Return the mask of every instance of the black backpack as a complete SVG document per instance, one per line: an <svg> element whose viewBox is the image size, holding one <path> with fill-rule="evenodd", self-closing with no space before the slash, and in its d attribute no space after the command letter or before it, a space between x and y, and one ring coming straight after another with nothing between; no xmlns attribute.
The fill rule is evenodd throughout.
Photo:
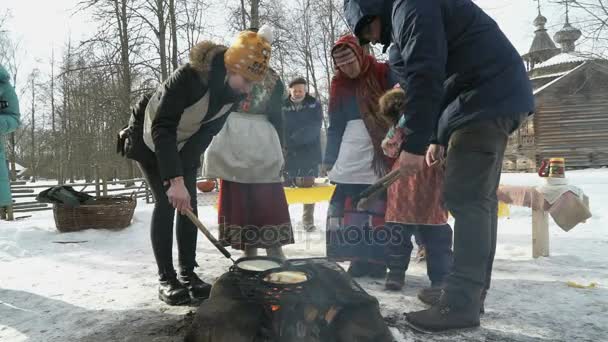
<svg viewBox="0 0 608 342"><path fill-rule="evenodd" d="M36 197L36 201L43 203L61 204L70 207L78 207L82 204L88 204L94 202L94 197L90 195L83 192L79 192L75 190L70 186L54 186L43 191L39 193Z"/></svg>
<svg viewBox="0 0 608 342"><path fill-rule="evenodd" d="M128 124L120 130L117 136L117 145L116 147L117 153L129 159L141 162L149 161L154 157L154 153L148 148L143 139L143 128L146 109L149 101L153 94L153 92L148 92L141 96L135 105L131 109L131 116Z"/></svg>

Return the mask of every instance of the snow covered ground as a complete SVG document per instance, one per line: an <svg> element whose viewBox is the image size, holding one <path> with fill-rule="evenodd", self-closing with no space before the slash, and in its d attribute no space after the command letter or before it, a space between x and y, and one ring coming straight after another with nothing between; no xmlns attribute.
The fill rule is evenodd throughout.
<svg viewBox="0 0 608 342"><path fill-rule="evenodd" d="M152 207L140 201L131 227L119 232L90 230L84 232L60 234L55 229L51 212L36 213L30 218L14 222L0 221L0 341L180 341L195 307L168 307L156 299L156 272L149 240L148 227ZM414 334L403 326L403 312L424 308L415 296L417 291L428 283L424 264L412 263L407 276L407 287L400 293L385 293L382 282L369 279L360 280L363 286L380 300L383 312L399 341L608 341L608 170L568 171L570 182L579 186L589 195L594 217L586 223L567 233L551 223L551 257L533 260L531 256L531 211L523 208L511 208L511 218L501 219L499 227L499 243L494 270L493 286L486 303L487 312L482 320L482 328L465 333L427 336ZM199 237L198 254L199 272L205 280L212 281L226 271L230 264L203 237ZM324 256L324 231L306 234L297 230L296 244L285 249L290 257ZM532 174L505 174L503 184L540 184L539 178ZM202 221L217 234L216 213L212 207L200 209ZM316 211L316 221L320 228L324 226L327 204L319 204ZM594 289L579 289L566 286L569 280L583 285L598 283ZM295 224L301 215L301 206L291 206L291 214ZM79 243L56 243L68 241Z"/></svg>

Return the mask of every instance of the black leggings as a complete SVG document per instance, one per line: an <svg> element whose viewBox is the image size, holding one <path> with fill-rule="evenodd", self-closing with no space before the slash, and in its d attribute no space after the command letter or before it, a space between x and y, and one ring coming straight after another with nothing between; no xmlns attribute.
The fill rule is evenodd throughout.
<svg viewBox="0 0 608 342"><path fill-rule="evenodd" d="M169 201L166 192L169 186L164 186L156 164L146 164L138 163L141 170L148 183L155 200L151 221L151 242L158 268L159 277L163 280L176 275L172 260L173 230L175 210ZM192 271L197 264L195 260L197 237L197 228L186 216L179 214L177 218L176 227L176 234L179 256L179 265L181 270ZM191 197L191 205L195 214L197 206L196 181L197 169L184 169L184 183Z"/></svg>
<svg viewBox="0 0 608 342"><path fill-rule="evenodd" d="M168 186L163 185L163 181L160 175L156 158L147 162L138 164L149 185L155 200L155 204L151 220L151 240L160 278L162 280L176 275L172 260L173 230L175 210L170 203L166 194ZM184 183L190 195L193 212L197 215L197 198L196 181L198 169L200 165L200 157L209 145L213 137L222 126L225 119L225 116L204 126L188 140L179 153L183 171ZM176 234L179 257L179 266L182 271L191 271L199 265L195 262L197 239L197 228L188 217L179 214L176 221Z"/></svg>

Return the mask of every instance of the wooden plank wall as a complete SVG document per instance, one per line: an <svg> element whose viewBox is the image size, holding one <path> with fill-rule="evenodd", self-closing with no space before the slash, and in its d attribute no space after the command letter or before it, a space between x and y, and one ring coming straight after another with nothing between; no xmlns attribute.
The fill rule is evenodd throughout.
<svg viewBox="0 0 608 342"><path fill-rule="evenodd" d="M608 64L601 64L593 62L588 63L558 83L537 95L537 113L534 117L537 153L537 158L565 157L567 167L596 167L608 165Z"/></svg>

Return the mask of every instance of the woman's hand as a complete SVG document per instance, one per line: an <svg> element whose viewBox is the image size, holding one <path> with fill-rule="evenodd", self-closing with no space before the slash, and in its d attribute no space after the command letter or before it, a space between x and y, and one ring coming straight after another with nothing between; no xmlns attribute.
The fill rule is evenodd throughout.
<svg viewBox="0 0 608 342"><path fill-rule="evenodd" d="M443 146L435 144L431 144L428 149L426 155L426 164L430 167L440 163L444 161L445 155L445 149Z"/></svg>
<svg viewBox="0 0 608 342"><path fill-rule="evenodd" d="M188 210L192 211L191 202L191 198L189 193L185 186L184 182L183 177L177 177L170 180L170 186L166 193L170 203L178 211L183 214Z"/></svg>

